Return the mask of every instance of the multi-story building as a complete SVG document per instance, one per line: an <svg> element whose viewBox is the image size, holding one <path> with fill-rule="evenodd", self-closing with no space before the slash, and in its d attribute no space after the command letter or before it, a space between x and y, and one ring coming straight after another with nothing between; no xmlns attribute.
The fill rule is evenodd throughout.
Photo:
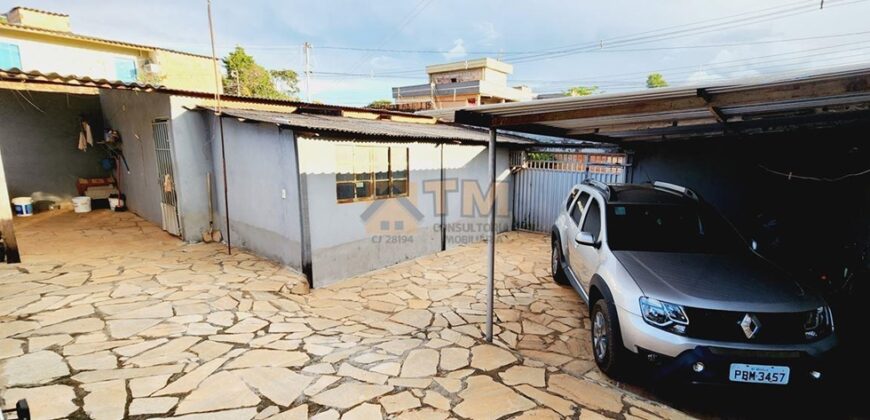
<svg viewBox="0 0 870 420"><path fill-rule="evenodd" d="M507 78L513 71L512 65L490 58L479 59L427 66L426 71L430 82L426 84L397 87L392 88L392 95L397 106L406 108L418 103L420 109L448 109L487 104L522 101L534 99L534 93L526 86L509 87Z"/></svg>
<svg viewBox="0 0 870 420"><path fill-rule="evenodd" d="M16 6L5 15L5 21L0 18L0 69L16 68L23 71L35 71L127 82L143 82L183 90L214 92L216 84L212 58L205 56L155 47L104 39L72 33L68 15Z"/></svg>

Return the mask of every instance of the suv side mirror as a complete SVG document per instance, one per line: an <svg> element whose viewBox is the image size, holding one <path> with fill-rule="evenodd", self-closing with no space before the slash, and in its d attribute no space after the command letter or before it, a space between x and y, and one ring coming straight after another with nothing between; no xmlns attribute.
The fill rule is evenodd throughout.
<svg viewBox="0 0 870 420"><path fill-rule="evenodd" d="M582 231L577 234L575 238L575 242L582 245L592 246L596 246L595 240L592 234L588 232L582 232Z"/></svg>

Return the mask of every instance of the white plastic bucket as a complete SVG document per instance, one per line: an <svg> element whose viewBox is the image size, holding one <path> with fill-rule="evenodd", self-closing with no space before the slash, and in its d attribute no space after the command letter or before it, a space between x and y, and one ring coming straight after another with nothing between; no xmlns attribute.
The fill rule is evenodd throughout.
<svg viewBox="0 0 870 420"><path fill-rule="evenodd" d="M86 213L91 211L91 198L86 196L79 196L77 197L73 197L72 199L74 211L76 213Z"/></svg>
<svg viewBox="0 0 870 420"><path fill-rule="evenodd" d="M32 198L28 197L17 197L12 199L12 203L15 211L15 214L20 217L27 217L33 215L33 202Z"/></svg>

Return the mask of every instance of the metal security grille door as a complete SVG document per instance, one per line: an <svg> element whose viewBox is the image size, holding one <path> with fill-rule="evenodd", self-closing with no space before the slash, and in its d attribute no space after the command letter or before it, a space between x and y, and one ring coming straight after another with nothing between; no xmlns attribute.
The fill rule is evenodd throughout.
<svg viewBox="0 0 870 420"><path fill-rule="evenodd" d="M170 138L169 131L169 124L167 120L157 120L152 123L152 129L155 146L158 178L158 182L161 192L161 204L163 229L173 235L180 236L181 232L177 208L177 198L175 188Z"/></svg>
<svg viewBox="0 0 870 420"><path fill-rule="evenodd" d="M512 152L511 164L514 175L514 196L513 229L541 232L549 232L558 214L563 201L572 186L588 178L595 179L609 184L624 183L626 178L626 158L625 154L605 153L546 153Z"/></svg>

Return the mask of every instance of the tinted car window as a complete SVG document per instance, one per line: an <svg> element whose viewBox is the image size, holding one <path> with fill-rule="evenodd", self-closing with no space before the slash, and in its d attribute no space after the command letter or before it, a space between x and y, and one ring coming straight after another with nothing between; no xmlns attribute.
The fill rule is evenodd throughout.
<svg viewBox="0 0 870 420"><path fill-rule="evenodd" d="M580 195L578 202L580 203L581 210L584 209L591 195L586 192L582 192Z"/></svg>
<svg viewBox="0 0 870 420"><path fill-rule="evenodd" d="M568 197L566 206L566 210L570 211L571 209L571 205L572 205L577 194L578 190L575 189L570 193Z"/></svg>
<svg viewBox="0 0 870 420"><path fill-rule="evenodd" d="M600 234L601 224L601 214L600 207L597 201L593 201L588 210L586 218L583 223L581 231L591 233L594 239L598 240Z"/></svg>
<svg viewBox="0 0 870 420"><path fill-rule="evenodd" d="M583 214L581 205L578 201L571 210L570 214L572 219L576 225L579 225L580 221L582 218L582 214Z"/></svg>
<svg viewBox="0 0 870 420"><path fill-rule="evenodd" d="M712 208L706 205L682 204L615 204L607 205L608 223L608 244L612 250L623 250L702 253L721 253L746 252L747 248L742 239L727 222Z"/></svg>

